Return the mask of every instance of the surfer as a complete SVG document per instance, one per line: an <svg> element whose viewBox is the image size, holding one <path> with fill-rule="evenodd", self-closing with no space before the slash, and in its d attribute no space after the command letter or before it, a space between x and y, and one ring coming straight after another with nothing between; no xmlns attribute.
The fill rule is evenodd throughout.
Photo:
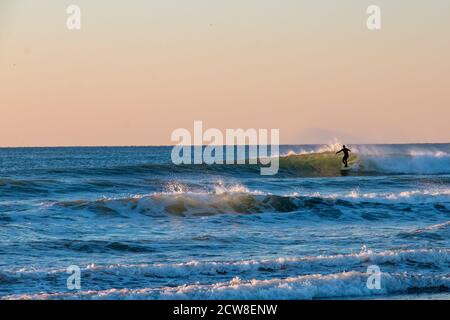
<svg viewBox="0 0 450 320"><path fill-rule="evenodd" d="M344 158L343 156L342 162L344 163L345 167L348 167L348 163L347 161L349 157L349 152L351 152L350 148L349 150L344 144L343 147L343 148L337 152L335 153L338 154L342 152L344 153Z"/></svg>

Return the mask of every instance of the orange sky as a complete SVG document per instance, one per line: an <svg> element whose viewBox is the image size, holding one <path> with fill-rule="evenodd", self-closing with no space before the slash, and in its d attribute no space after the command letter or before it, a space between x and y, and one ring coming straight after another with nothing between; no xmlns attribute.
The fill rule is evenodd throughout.
<svg viewBox="0 0 450 320"><path fill-rule="evenodd" d="M96 0L0 0L0 146L115 145L171 145L170 132L179 127L192 128L194 120L203 120L205 127L226 128L280 128L281 143L325 143L335 138L347 143L450 142L449 120L450 116L450 2L446 0L418 1L375 1L353 0L334 1L264 0L192 0L118 1ZM69 32L65 27L66 6L77 3L82 9L82 30ZM366 9L369 4L379 4L382 9L382 31L370 31L365 27Z"/></svg>

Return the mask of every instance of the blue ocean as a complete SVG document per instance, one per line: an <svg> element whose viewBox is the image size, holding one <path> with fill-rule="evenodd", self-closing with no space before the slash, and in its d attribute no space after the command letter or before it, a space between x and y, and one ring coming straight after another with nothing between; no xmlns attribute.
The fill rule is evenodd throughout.
<svg viewBox="0 0 450 320"><path fill-rule="evenodd" d="M171 160L171 147L88 147L54 148L0 148L0 299L383 299L450 298L450 144L409 144L405 145L351 145L350 170L341 171L341 156L333 154L339 146L327 145L285 145L280 147L279 173L271 176L260 176L260 166L247 164L223 165L174 165ZM80 287L75 289L68 286L68 266L78 266L80 271ZM379 269L379 287L368 286L373 266Z"/></svg>

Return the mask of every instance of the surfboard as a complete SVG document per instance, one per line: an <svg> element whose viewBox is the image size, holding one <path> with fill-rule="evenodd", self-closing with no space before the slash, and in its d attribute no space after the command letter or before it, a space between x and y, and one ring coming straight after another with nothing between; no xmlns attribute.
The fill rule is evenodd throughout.
<svg viewBox="0 0 450 320"><path fill-rule="evenodd" d="M351 169L351 166L345 167L346 166L342 166L340 172L341 170L341 175L345 176L349 174Z"/></svg>

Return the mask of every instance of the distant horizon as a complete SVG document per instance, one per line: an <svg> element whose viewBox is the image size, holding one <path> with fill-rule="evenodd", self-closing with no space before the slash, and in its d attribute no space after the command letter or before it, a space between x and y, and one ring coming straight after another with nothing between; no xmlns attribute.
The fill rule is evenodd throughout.
<svg viewBox="0 0 450 320"><path fill-rule="evenodd" d="M0 146L0 149L15 149L24 148L22 149L31 148L130 148L137 147L135 148L156 147L173 147L177 145L175 143L170 145L53 145L55 146L47 145L25 146ZM450 144L450 142L411 142L377 143L347 143L345 142L341 144L350 146L353 145L412 145L441 145ZM335 143L283 143L278 146L303 146L326 145L330 145ZM225 144L224 144L219 146L230 146ZM201 146L206 146L209 144L204 144ZM196 144L191 146L197 146Z"/></svg>

